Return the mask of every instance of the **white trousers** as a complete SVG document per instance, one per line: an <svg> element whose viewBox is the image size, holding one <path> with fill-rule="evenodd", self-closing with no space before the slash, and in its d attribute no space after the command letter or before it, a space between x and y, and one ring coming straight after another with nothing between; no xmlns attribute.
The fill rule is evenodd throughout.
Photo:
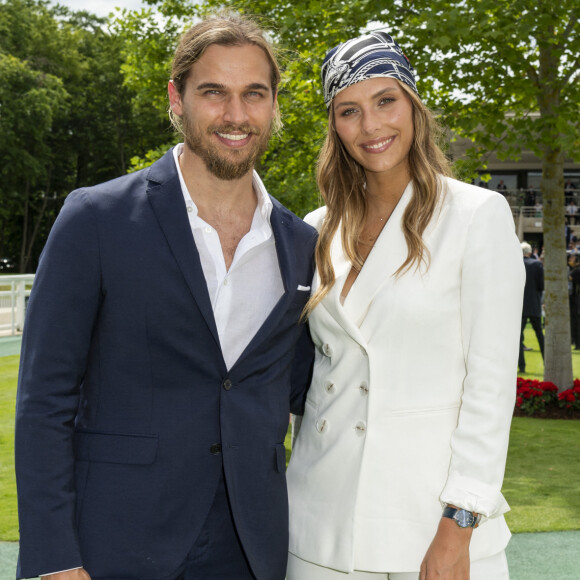
<svg viewBox="0 0 580 580"><path fill-rule="evenodd" d="M399 573L380 573L357 571L345 573L311 563L297 557L290 553L289 556L286 580L418 580L419 572ZM493 556L470 563L470 580L509 580L509 571L505 552L504 551Z"/></svg>

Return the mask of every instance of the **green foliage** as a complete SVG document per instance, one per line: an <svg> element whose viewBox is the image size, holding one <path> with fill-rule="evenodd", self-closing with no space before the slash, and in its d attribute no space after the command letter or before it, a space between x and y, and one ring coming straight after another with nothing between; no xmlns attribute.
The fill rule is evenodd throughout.
<svg viewBox="0 0 580 580"><path fill-rule="evenodd" d="M361 0L328 2L312 0L207 0L200 5L192 0L147 0L169 17L211 12L224 7L259 17L288 58L283 59L285 81L279 98L286 129L279 142L273 143L264 161L264 181L271 192L301 214L317 205L314 163L325 132L326 116L322 100L319 76L320 64L328 49L366 29L386 27L401 44L416 68L420 90L426 103L440 113L440 120L457 136L469 138L474 142L469 159L458 160L456 170L459 177L468 179L485 164L484 154L494 151L500 158L518 159L523 149L530 149L540 155L555 142L571 157L579 158L578 119L579 86L577 82L579 44L577 3L573 0L564 0L556 5L543 1L522 0L497 2L472 0L456 3L442 0L396 1ZM541 48L546 46L554 50L549 75L540 58Z"/></svg>
<svg viewBox="0 0 580 580"><path fill-rule="evenodd" d="M148 167L163 156L171 148L172 144L166 144L161 146L154 149L149 150L142 156L135 156L130 159L131 166L128 171L131 173Z"/></svg>
<svg viewBox="0 0 580 580"><path fill-rule="evenodd" d="M108 180L126 172L129 159L157 146L168 125L152 107L137 107L136 93L126 84L121 68L124 61L124 46L128 42L119 29L108 25L106 20L83 11L73 12L63 7L54 8L42 0L0 0L0 168L2 179L0 183L0 255L19 259L21 271L32 271L52 223L67 193L76 188ZM164 85L157 91L163 95Z"/></svg>
<svg viewBox="0 0 580 580"><path fill-rule="evenodd" d="M185 26L180 19L170 18L162 20L155 18L151 10L144 10L140 12L129 12L124 10L113 22L113 28L123 40L122 52L124 60L120 67L124 77L124 83L132 92L135 111L155 111L162 119L167 120L168 101L166 89L170 74L170 63L176 43Z"/></svg>
<svg viewBox="0 0 580 580"><path fill-rule="evenodd" d="M201 6L202 12L226 6L245 13L261 15L280 47L296 52L297 62L288 64L287 94L280 94L281 109L288 119L282 148L273 146L268 153L264 179L270 191L300 213L316 204L313 161L324 133L324 116L317 69L326 50L362 31L386 27L407 53L417 72L419 90L425 103L439 113L441 121L454 136L470 139L474 145L468 150L469 160L460 160L457 167L458 177L467 180L486 165L486 155L493 152L501 159L519 160L523 150L532 150L542 159L542 181L546 266L546 308L551 314L548 329L546 379L565 389L571 384L571 362L561 357L568 356L566 339L561 339L569 325L567 314L556 305L565 298L565 265L561 259L564 251L563 231L563 161L565 157L580 159L579 120L580 84L578 80L580 69L580 13L577 0L562 0L555 4L546 0L464 0L459 3L446 0L383 1L375 0L357 0L326 3L314 0L206 0ZM194 0L172 0L171 5L191 9ZM306 95L301 88L309 81L312 89ZM149 0L152 5L167 6L168 2Z"/></svg>

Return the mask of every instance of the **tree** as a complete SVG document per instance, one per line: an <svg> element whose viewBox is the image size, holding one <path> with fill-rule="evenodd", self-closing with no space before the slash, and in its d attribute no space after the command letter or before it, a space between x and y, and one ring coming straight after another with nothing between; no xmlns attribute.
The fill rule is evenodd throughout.
<svg viewBox="0 0 580 580"><path fill-rule="evenodd" d="M56 119L63 113L68 96L61 80L51 72L36 69L32 58L20 59L17 54L31 54L31 47L37 43L40 33L24 35L23 29L40 25L47 34L44 55L49 54L54 46L49 20L30 13L32 2L16 2L11 5L0 5L0 29L3 33L0 48L0 146L2 183L0 191L0 198L3 208L2 214L3 244L8 246L8 238L12 239L12 253L19 256L20 272L25 271L28 262L52 193L52 166L47 160L51 155L51 150L48 142ZM20 248L14 247L19 240Z"/></svg>
<svg viewBox="0 0 580 580"><path fill-rule="evenodd" d="M573 384L570 344L570 333L564 229L564 189L563 166L565 156L580 159L580 143L577 138L580 95L578 76L580 69L580 11L576 1L564 0L557 3L524 0L493 2L468 0L457 4L438 1L419 5L410 23L415 33L415 50L432 55L432 65L427 73L437 80L437 105L444 110L447 123L457 135L470 137L478 144L475 153L494 150L503 158L518 158L522 149L531 149L542 159L541 187L544 210L544 220L546 337L544 379L556 383L562 391ZM460 99L454 97L458 90L468 96ZM434 30L437 34L421 34L420 30Z"/></svg>
<svg viewBox="0 0 580 580"><path fill-rule="evenodd" d="M161 121L155 109L134 107L135 92L126 84L122 70L126 39L105 20L84 11L73 12L63 7L52 8L44 0L0 0L0 150L2 178L0 185L0 253L14 258L19 255L19 271L33 271L47 233L65 197L72 189L101 182L126 173L132 157L143 154L158 145L159 135L167 130L168 122Z"/></svg>
<svg viewBox="0 0 580 580"><path fill-rule="evenodd" d="M159 6L168 17L177 14L197 14L223 7L263 16L278 44L295 56L285 62L285 83L279 96L286 126L283 138L274 142L266 156L267 164L264 179L271 192L297 211L311 209L315 199L314 162L324 132L325 116L319 80L319 68L326 50L366 29L387 28L403 47L416 69L422 97L431 108L440 112L441 121L457 136L470 138L474 144L469 152L471 160L458 160L457 169L461 173L473 166L473 158L484 168L483 154L494 150L500 158L517 159L523 149L531 149L543 160L541 188L543 194L546 286L545 303L547 316L545 378L564 389L572 384L569 313L567 303L567 274L565 257L563 163L564 157L580 158L578 130L580 27L579 9L576 0L564 0L554 3L543 0L464 0L457 2L442 0L395 1L353 0L327 3L317 0L206 0L200 6L193 0L147 0L149 4Z"/></svg>

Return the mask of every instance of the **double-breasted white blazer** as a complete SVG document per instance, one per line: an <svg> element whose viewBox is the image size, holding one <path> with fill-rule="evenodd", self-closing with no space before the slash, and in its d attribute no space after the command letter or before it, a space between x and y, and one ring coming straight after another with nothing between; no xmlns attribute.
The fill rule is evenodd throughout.
<svg viewBox="0 0 580 580"><path fill-rule="evenodd" d="M310 329L316 348L315 368L302 423L288 469L290 517L290 552L303 559L342 571L360 570L382 572L418 571L441 518L443 502L483 514L485 520L473 533L470 550L473 561L504 550L510 535L502 514L510 509L501 493L516 386L516 373L525 271L510 209L502 195L444 177L442 199L423 237L430 256L429 266L393 276L408 254L400 220L414 190L410 182L376 242L343 305L339 297L350 267L337 232L330 251L336 275L335 285L310 316ZM321 207L305 219L320 230L326 210ZM312 291L320 284L316 273Z"/></svg>

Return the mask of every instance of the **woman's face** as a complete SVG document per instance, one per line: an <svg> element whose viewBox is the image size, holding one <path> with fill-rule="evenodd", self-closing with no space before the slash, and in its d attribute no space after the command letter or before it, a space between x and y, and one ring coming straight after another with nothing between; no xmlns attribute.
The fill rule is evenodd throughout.
<svg viewBox="0 0 580 580"><path fill-rule="evenodd" d="M357 83L341 91L333 101L335 128L340 139L351 156L369 173L383 174L387 177L409 177L408 155L413 141L414 132L413 119L413 109L411 101L396 79L378 77Z"/></svg>

